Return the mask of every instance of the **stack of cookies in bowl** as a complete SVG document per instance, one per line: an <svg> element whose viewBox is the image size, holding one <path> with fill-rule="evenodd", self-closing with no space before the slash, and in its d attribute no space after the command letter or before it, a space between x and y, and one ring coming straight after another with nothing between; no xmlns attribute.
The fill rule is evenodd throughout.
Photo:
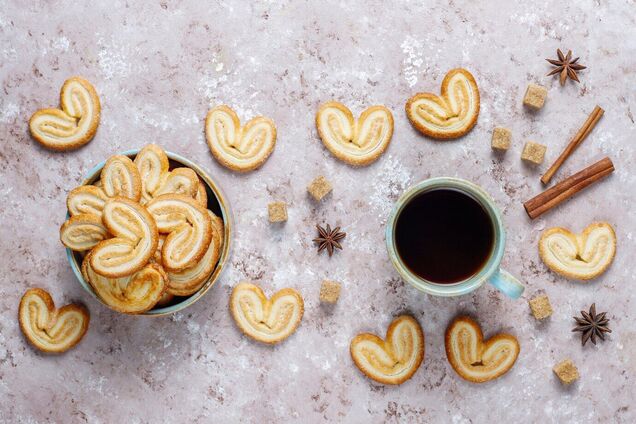
<svg viewBox="0 0 636 424"><path fill-rule="evenodd" d="M174 312L179 304L188 305L188 298L202 295L214 282L228 253L226 219L227 207L218 189L201 171L195 172L191 166L181 166L184 160L168 154L158 145L147 145L135 155L114 155L84 184L72 190L67 197L68 218L60 230L60 240L69 249L69 258L73 267L80 269L82 283L105 305L121 313L160 315L157 311Z"/></svg>

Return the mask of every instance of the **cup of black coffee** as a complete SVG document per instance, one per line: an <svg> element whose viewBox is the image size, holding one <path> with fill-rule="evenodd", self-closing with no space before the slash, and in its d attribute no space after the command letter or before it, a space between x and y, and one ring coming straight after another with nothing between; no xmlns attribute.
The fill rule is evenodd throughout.
<svg viewBox="0 0 636 424"><path fill-rule="evenodd" d="M505 245L505 231L499 211L491 197L480 187L468 181L456 178L440 177L423 181L408 189L396 203L387 223L386 240L389 257L402 278L420 290L436 296L456 296L469 293L488 281L510 298L518 298L525 288L518 280L500 267Z"/></svg>

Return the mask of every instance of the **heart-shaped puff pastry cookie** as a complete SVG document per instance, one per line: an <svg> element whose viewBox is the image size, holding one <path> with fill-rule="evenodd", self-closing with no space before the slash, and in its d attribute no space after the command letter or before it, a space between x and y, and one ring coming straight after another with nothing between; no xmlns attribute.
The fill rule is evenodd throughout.
<svg viewBox="0 0 636 424"><path fill-rule="evenodd" d="M48 292L39 288L34 288L26 291L20 302L19 309L19 322L21 330L29 342L41 351L52 353L62 353L75 346L83 337L87 331L90 319L89 313L83 306L71 304L56 309L53 301Z"/></svg>
<svg viewBox="0 0 636 424"><path fill-rule="evenodd" d="M391 140L393 132L393 117L389 109L384 106L372 106L363 111L357 122L349 109L344 104L334 101L321 105L316 115L316 126L323 143L331 153L339 159L354 166L360 166L367 165L375 161L387 148Z"/></svg>
<svg viewBox="0 0 636 424"><path fill-rule="evenodd" d="M614 258L616 250L616 235L611 225L603 222L589 224L581 234L573 234L568 229L557 227L546 230L542 235L539 242L539 254L544 263L553 271L568 278L579 280L590 280L602 274L610 265Z"/></svg>
<svg viewBox="0 0 636 424"><path fill-rule="evenodd" d="M423 134L436 139L453 139L463 136L473 128L477 121L480 109L480 95L475 79L469 71L460 68L449 70L444 78L441 87L441 97L431 93L418 93L408 100L405 107L407 116L413 126Z"/></svg>
<svg viewBox="0 0 636 424"><path fill-rule="evenodd" d="M217 265L223 240L224 225L222 219L213 214L211 211L207 210L208 214L211 218L212 238L204 255L195 265L180 271L167 273L169 281L168 288L168 292L174 295L183 296L188 296L194 293L200 289ZM162 259L158 262L162 264Z"/></svg>
<svg viewBox="0 0 636 424"><path fill-rule="evenodd" d="M204 208L207 207L207 195L205 192L205 187L197 175L192 169L183 167L176 168L169 172L169 159L163 149L159 146L154 144L150 144L141 149L135 158L134 163L138 170L141 178L141 198L140 203L144 205L154 198L164 194L183 194L197 199ZM205 203L203 203L203 199L199 200L199 196L205 196Z"/></svg>
<svg viewBox="0 0 636 424"><path fill-rule="evenodd" d="M185 195L177 194L165 194L151 200L146 206L156 223L160 233L167 235L162 246L161 264L168 272L180 271L193 266L203 258L212 240L212 225L210 216L207 210L198 204L196 200Z"/></svg>
<svg viewBox="0 0 636 424"><path fill-rule="evenodd" d="M476 383L480 383L496 379L510 370L516 361L520 348L516 338L507 334L498 334L485 341L483 339L483 334L478 324L470 318L465 316L455 318L446 330L445 339L445 345L448 361L456 372L464 379Z"/></svg>
<svg viewBox="0 0 636 424"><path fill-rule="evenodd" d="M115 197L106 203L102 213L102 221L105 226L114 237L103 241L96 245L91 253L91 267L97 274L110 278L117 278L131 275L145 266L156 250L158 239L158 231L154 219L144 207L129 199L122 197Z"/></svg>
<svg viewBox="0 0 636 424"><path fill-rule="evenodd" d="M368 377L380 383L396 385L402 383L411 378L418 369L424 358L424 335L420 325L414 317L404 315L396 318L388 328L385 341L373 334L367 333L358 334L351 342L350 347L351 357L358 368Z"/></svg>
<svg viewBox="0 0 636 424"><path fill-rule="evenodd" d="M81 269L83 278L92 286L95 292L103 302L116 311L129 314L137 314L150 310L161 300L167 287L166 276L161 267L157 264L149 263L132 275L118 278L107 278L96 273L90 265L92 252L85 257Z"/></svg>
<svg viewBox="0 0 636 424"><path fill-rule="evenodd" d="M67 207L70 215L75 216L81 214L89 214L101 217L102 211L108 198L102 189L93 185L81 185L70 191L67 197Z"/></svg>
<svg viewBox="0 0 636 424"><path fill-rule="evenodd" d="M237 325L244 334L258 341L270 344L278 343L290 336L296 330L302 319L304 311L304 304L302 296L295 290L290 288L281 289L268 300L261 288L251 283L242 282L236 285L231 294L229 307L232 315Z"/></svg>
<svg viewBox="0 0 636 424"><path fill-rule="evenodd" d="M100 103L99 98L93 86L86 80L80 77L72 77L63 84L60 94L60 101L61 109L48 108L36 111L29 120L29 127L32 137L42 145L52 150L63 151L79 148L92 140L98 128L100 117Z"/></svg>
<svg viewBox="0 0 636 424"><path fill-rule="evenodd" d="M137 202L141 199L142 191L142 184L141 177L137 168L131 159L123 155L114 155L107 160L101 172L100 180L103 190L108 197L115 197L119 196L127 198Z"/></svg>
<svg viewBox="0 0 636 424"><path fill-rule="evenodd" d="M229 106L221 105L210 110L207 115L205 123L205 130L207 142L212 153L219 163L232 170L242 172L251 171L261 166L268 158L274 149L276 141L276 127L271 119L261 116L253 118L242 127L236 113Z"/></svg>
<svg viewBox="0 0 636 424"><path fill-rule="evenodd" d="M99 243L109 237L108 230L103 225L101 215L87 214L72 215L68 220L64 222L60 229L60 239L63 245L75 251L86 251L91 249Z"/></svg>

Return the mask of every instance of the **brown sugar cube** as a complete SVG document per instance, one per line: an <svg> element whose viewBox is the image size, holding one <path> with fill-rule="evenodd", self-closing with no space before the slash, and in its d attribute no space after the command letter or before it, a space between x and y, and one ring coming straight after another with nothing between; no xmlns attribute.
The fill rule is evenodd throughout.
<svg viewBox="0 0 636 424"><path fill-rule="evenodd" d="M525 144L521 157L522 160L538 165L542 163L544 159L545 153L548 148L544 145L530 141Z"/></svg>
<svg viewBox="0 0 636 424"><path fill-rule="evenodd" d="M549 299L547 295L543 294L535 297L529 300L529 304L532 313L536 320L542 320L550 316L553 311Z"/></svg>
<svg viewBox="0 0 636 424"><path fill-rule="evenodd" d="M554 366L553 371L564 385L569 385L579 378L578 370L574 364L570 359L566 359Z"/></svg>
<svg viewBox="0 0 636 424"><path fill-rule="evenodd" d="M502 127L495 127L492 132L491 147L496 150L505 152L510 148L512 132L506 128Z"/></svg>
<svg viewBox="0 0 636 424"><path fill-rule="evenodd" d="M324 280L321 285L320 292L320 301L328 303L335 304L339 298L341 287L340 283L328 280Z"/></svg>
<svg viewBox="0 0 636 424"><path fill-rule="evenodd" d="M283 222L287 221L287 208L285 202L280 201L278 202L273 202L268 204L268 208L269 220L272 223L276 223Z"/></svg>
<svg viewBox="0 0 636 424"><path fill-rule="evenodd" d="M538 110L542 108L545 102L547 95L547 89L539 85L533 84L529 84L527 88L526 92L524 96L523 103L525 106L535 110Z"/></svg>
<svg viewBox="0 0 636 424"><path fill-rule="evenodd" d="M322 200L326 195L332 191L332 187L331 185L324 176L319 176L311 182L307 189L311 196L317 201Z"/></svg>

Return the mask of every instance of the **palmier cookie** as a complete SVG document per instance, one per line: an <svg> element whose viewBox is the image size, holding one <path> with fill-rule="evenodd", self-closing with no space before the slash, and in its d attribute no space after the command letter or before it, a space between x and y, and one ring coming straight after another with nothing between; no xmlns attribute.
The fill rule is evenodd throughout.
<svg viewBox="0 0 636 424"><path fill-rule="evenodd" d="M581 234L574 234L567 229L558 227L547 229L542 235L539 242L539 254L544 263L553 271L568 278L576 280L589 280L597 277L607 270L613 261L616 250L616 235L611 225L605 222L597 222L587 226Z"/></svg>
<svg viewBox="0 0 636 424"><path fill-rule="evenodd" d="M164 180L161 185L153 194L152 198L165 194L182 194L192 198L196 198L199 188L199 179L196 173L192 169L184 167L179 167L167 173Z"/></svg>
<svg viewBox="0 0 636 424"><path fill-rule="evenodd" d="M480 327L474 320L465 316L460 316L455 319L446 330L445 339L445 347L448 360L455 371L464 379L476 383L481 383L495 379L509 371L514 364L518 356L520 348L516 338L508 334L498 334L485 341Z"/></svg>
<svg viewBox="0 0 636 424"><path fill-rule="evenodd" d="M99 242L109 238L109 233L106 227L103 225L101 216L92 214L79 214L71 216L68 220L64 222L60 229L60 239L63 245L75 251L86 251L91 249L96 246Z"/></svg>
<svg viewBox="0 0 636 424"><path fill-rule="evenodd" d="M159 232L167 235L162 248L162 266L169 272L180 271L193 266L204 256L212 239L212 225L210 217L206 209L202 207L192 198L184 195L174 194L166 194L155 198L146 205L148 210L156 221Z"/></svg>
<svg viewBox="0 0 636 424"><path fill-rule="evenodd" d="M20 328L27 340L40 351L51 353L62 353L74 347L83 337L88 329L90 318L88 310L80 305L70 304L57 309L49 293L39 288L34 288L26 291L21 299L18 312Z"/></svg>
<svg viewBox="0 0 636 424"><path fill-rule="evenodd" d="M72 77L63 84L60 94L60 103L61 109L52 108L37 110L30 119L29 124L30 133L35 140L45 147L53 150L62 151L79 148L92 140L97 130L100 119L100 102L97 93L92 85L86 80L80 77Z"/></svg>
<svg viewBox="0 0 636 424"><path fill-rule="evenodd" d="M398 317L389 325L385 340L373 334L367 333L358 334L350 343L350 354L357 367L368 377L380 383L394 385L401 384L412 377L420 366L424 358L425 339L421 327L415 318L407 315L403 315Z"/></svg>
<svg viewBox="0 0 636 424"><path fill-rule="evenodd" d="M140 174L137 168L131 159L123 155L114 155L107 160L102 170L100 179L103 189L107 196L112 197L124 197L137 202L141 199L141 194L142 186Z"/></svg>
<svg viewBox="0 0 636 424"><path fill-rule="evenodd" d="M475 79L469 71L461 68L449 70L444 78L441 87L441 97L431 93L418 93L409 99L405 105L407 117L413 126L424 135L437 139L453 139L463 136L473 128L477 121L480 108L480 95Z"/></svg>
<svg viewBox="0 0 636 424"><path fill-rule="evenodd" d="M134 162L139 172L141 181L141 201L143 205L152 199L153 195L159 188L163 182L169 171L169 160L163 149L159 146L155 144L149 144L142 148L136 156Z"/></svg>
<svg viewBox="0 0 636 424"><path fill-rule="evenodd" d="M215 268L219 259L222 239L223 224L221 219L208 210L212 224L212 238L208 248L202 258L193 266L177 272L167 272L168 280L168 292L174 295L181 296L188 296L194 293L200 289Z"/></svg>
<svg viewBox="0 0 636 424"><path fill-rule="evenodd" d="M368 165L378 159L383 152L387 149L393 135L393 116L389 109L384 106L372 106L363 111L357 122L350 110L344 104L334 101L321 105L316 115L316 126L323 143L331 153L339 159L354 166Z"/></svg>
<svg viewBox="0 0 636 424"><path fill-rule="evenodd" d="M92 252L84 258L82 265L82 274L84 278L91 286L99 298L112 309L126 314L138 314L152 309L162 298L167 287L166 276L161 267L153 263L148 264L130 276L115 278L104 277L95 272L90 265Z"/></svg>
<svg viewBox="0 0 636 424"><path fill-rule="evenodd" d="M230 298L230 310L235 322L244 334L258 341L269 344L277 344L294 333L301 321L304 313L304 304L302 296L295 290L291 288L285 288L280 290L269 299L265 295L260 287L250 283L243 282L235 285Z"/></svg>
<svg viewBox="0 0 636 424"><path fill-rule="evenodd" d="M165 194L183 194L195 198L202 203L202 196L205 196L205 202L204 207L207 206L207 196L205 192L205 187L201 187L202 184L196 172L189 168L179 167L169 172L169 160L163 149L157 145L151 144L144 147L136 156L134 162L139 172L141 180L141 198L140 203L145 204L153 198ZM199 193L203 188L203 194Z"/></svg>
<svg viewBox="0 0 636 424"><path fill-rule="evenodd" d="M67 207L70 215L73 216L81 214L91 214L101 217L102 211L108 197L102 189L93 185L81 185L70 191L67 197Z"/></svg>
<svg viewBox="0 0 636 424"><path fill-rule="evenodd" d="M155 221L149 212L139 204L123 197L115 197L107 202L102 213L102 221L105 226L114 237L101 242L94 247L91 257L91 267L97 274L111 278L117 278L131 275L144 267L155 252L158 241L158 231Z"/></svg>
<svg viewBox="0 0 636 424"><path fill-rule="evenodd" d="M212 153L219 163L232 170L242 172L251 171L261 166L268 158L274 149L276 141L276 128L274 123L271 119L261 116L253 118L242 127L236 113L229 106L221 105L210 110L207 115L205 125L206 139Z"/></svg>

